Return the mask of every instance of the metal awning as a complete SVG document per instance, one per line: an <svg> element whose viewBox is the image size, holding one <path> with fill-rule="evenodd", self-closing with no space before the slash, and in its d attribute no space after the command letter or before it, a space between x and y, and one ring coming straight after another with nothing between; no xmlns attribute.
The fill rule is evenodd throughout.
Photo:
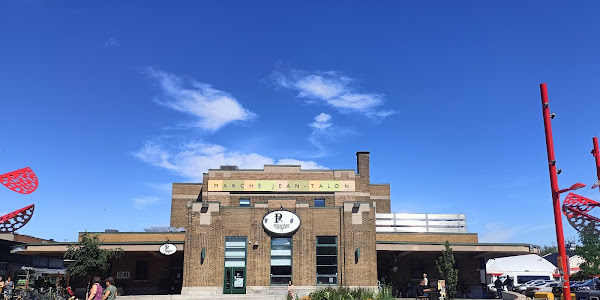
<svg viewBox="0 0 600 300"><path fill-rule="evenodd" d="M457 243L450 245L454 253L471 253L477 257L501 257L503 256L538 253L539 247L527 244L514 244L506 243L502 244L482 243ZM377 241L376 247L377 251L390 251L413 252L440 252L445 249L445 243L437 243L401 242Z"/></svg>
<svg viewBox="0 0 600 300"><path fill-rule="evenodd" d="M41 243L39 244L26 244L15 246L11 248L11 253L17 253L21 255L39 255L57 257L62 257L72 243ZM108 243L101 245L101 249L112 249L121 248L125 253L132 252L154 252L158 253L160 246L165 242L154 242L150 243ZM171 241L170 243L176 246L177 251L184 251L184 246L183 242L177 242Z"/></svg>

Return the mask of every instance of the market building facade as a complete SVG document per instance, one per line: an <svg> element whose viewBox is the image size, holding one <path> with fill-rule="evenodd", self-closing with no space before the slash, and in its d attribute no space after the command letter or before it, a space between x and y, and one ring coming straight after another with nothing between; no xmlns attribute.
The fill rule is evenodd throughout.
<svg viewBox="0 0 600 300"><path fill-rule="evenodd" d="M338 286L376 288L381 283L391 285L395 292L408 295L425 272L434 280L439 278L435 264L445 241L449 241L454 249L461 278L475 288L485 282L485 260L489 258L537 252L537 248L527 244L486 244L478 242L477 233L467 233L466 216L458 214L391 214L390 185L370 183L370 152L358 152L356 170L305 170L295 165L265 165L263 169L245 170L230 166L207 170L201 183L173 183L170 229L158 229L147 232L104 232L99 235L105 248L122 247L126 258L113 262L109 274L115 277L124 294L180 294L186 295L219 294L270 294L283 292L290 280L302 294L326 286ZM19 249L20 254L58 256L66 250L67 243L31 244ZM168 254L164 250L165 245L172 248Z"/></svg>

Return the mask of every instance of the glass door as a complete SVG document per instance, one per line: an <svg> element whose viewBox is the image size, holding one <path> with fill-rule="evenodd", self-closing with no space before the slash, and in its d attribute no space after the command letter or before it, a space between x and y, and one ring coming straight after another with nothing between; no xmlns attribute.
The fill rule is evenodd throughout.
<svg viewBox="0 0 600 300"><path fill-rule="evenodd" d="M246 294L246 282L245 278L246 272L246 267L225 267L224 279L223 294Z"/></svg>

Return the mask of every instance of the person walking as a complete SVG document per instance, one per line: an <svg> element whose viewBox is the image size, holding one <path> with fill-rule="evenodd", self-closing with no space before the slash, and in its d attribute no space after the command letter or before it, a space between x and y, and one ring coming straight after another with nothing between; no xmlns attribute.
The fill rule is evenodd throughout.
<svg viewBox="0 0 600 300"><path fill-rule="evenodd" d="M102 300L115 300L117 292L117 289L115 285L114 279L113 277L109 277L105 279L106 287L106 289L102 298Z"/></svg>
<svg viewBox="0 0 600 300"><path fill-rule="evenodd" d="M101 285L100 284L101 278L97 276L93 278L93 284L88 295L87 300L102 300L102 295L103 289Z"/></svg>

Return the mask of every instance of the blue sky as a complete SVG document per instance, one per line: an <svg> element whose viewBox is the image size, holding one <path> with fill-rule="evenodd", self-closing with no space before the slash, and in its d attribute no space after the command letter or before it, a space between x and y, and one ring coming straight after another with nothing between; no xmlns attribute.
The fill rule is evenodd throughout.
<svg viewBox="0 0 600 300"><path fill-rule="evenodd" d="M591 185L596 177L593 158L590 154L592 137L600 135L600 126L597 121L600 93L597 87L600 79L599 2L566 3L555 1L321 1L295 2L261 1L178 2L150 1L58 2L29 0L0 2L0 116L3 126L0 142L19 167L30 166L40 178L40 188L31 195L22 195L0 188L1 211L6 213L35 202L35 217L19 232L60 241L76 239L77 231L102 231L108 227L131 232L150 226L169 225L171 182L197 182L207 168L229 163L252 168L267 163L300 163L306 167L355 169L355 151L371 151L371 182L392 184L392 211L422 213L467 213L469 231L479 233L480 241L549 244L555 239L539 88L541 82L548 82L551 111L558 113L553 125L560 187L565 188L578 181ZM2 151L0 155L0 173L12 171L16 167ZM598 190L583 189L580 194L598 200ZM564 219L567 238L577 235Z"/></svg>

